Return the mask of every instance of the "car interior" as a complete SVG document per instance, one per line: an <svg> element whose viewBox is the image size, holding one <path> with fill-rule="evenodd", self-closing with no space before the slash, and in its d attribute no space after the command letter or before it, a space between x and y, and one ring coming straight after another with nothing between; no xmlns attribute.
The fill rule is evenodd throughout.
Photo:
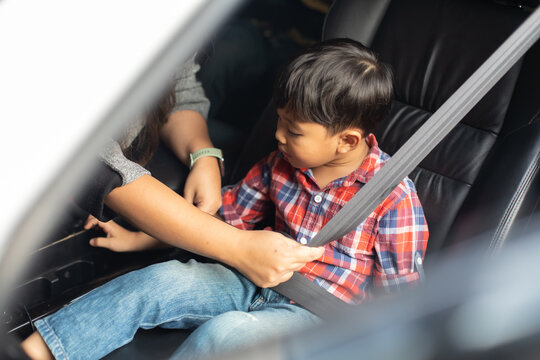
<svg viewBox="0 0 540 360"><path fill-rule="evenodd" d="M539 5L539 0L336 0L332 1L249 1L218 30L215 37L199 50L200 79L212 104L208 122L214 145L224 150L226 169L223 186L237 182L257 160L276 148L274 137L277 115L270 99L274 77L282 64L301 47L319 40L345 37L357 40L372 48L384 62L389 63L394 73L395 93L391 113L375 133L381 149L392 155L461 85ZM430 232L425 264L427 277L437 266L439 257L450 253L457 258L473 245L489 254L499 253L534 226L540 209L540 47L537 41L533 46L421 163L409 176L415 184L425 212ZM66 203L60 223L37 250L33 251L23 279L14 290L10 307L2 310L3 334L20 341L33 331L32 322L55 311L86 292L119 275L150 264L174 258L184 260L198 256L179 249L163 249L132 253L117 253L89 246L88 241L99 234L98 230L82 230L87 214L71 203ZM184 330L156 329L138 331L133 342L111 353L105 359L143 359L167 358L191 332ZM160 145L147 167L154 176L181 194L187 170L166 147ZM7 354L3 357L15 359L21 354Z"/></svg>

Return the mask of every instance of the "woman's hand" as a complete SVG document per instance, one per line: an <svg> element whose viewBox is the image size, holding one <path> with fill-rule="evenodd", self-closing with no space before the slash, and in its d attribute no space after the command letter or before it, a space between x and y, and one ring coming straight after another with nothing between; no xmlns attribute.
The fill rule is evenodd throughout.
<svg viewBox="0 0 540 360"><path fill-rule="evenodd" d="M242 273L257 285L264 288L276 286L292 277L294 271L301 269L308 262L316 260L322 256L324 252L324 247L319 247L315 248L302 245L291 239L286 237L279 233L268 231L246 231L251 239L241 242L240 245L245 253L241 256L237 257L233 265Z"/></svg>
<svg viewBox="0 0 540 360"><path fill-rule="evenodd" d="M184 198L189 202L194 204L201 210L209 214L214 215L219 209L222 203L221 192L221 177L218 160L214 157L203 157L196 161L187 178L184 189Z"/></svg>
<svg viewBox="0 0 540 360"><path fill-rule="evenodd" d="M186 166L190 163L190 154L203 148L212 148L213 146L208 134L208 130L205 119L198 112L190 110L182 110L172 113L160 132L161 138L165 143ZM221 205L221 177L219 165L217 159L213 157L204 157L198 159L195 163L188 176L184 188L184 198L190 203L195 205L201 210L212 215L216 213Z"/></svg>
<svg viewBox="0 0 540 360"><path fill-rule="evenodd" d="M157 247L161 244L161 242L142 232L137 232L129 231L112 220L108 222L102 222L90 214L84 226L86 230L96 227L100 228L106 235L106 237L98 237L90 239L90 245L96 247L102 247L117 252L141 251Z"/></svg>

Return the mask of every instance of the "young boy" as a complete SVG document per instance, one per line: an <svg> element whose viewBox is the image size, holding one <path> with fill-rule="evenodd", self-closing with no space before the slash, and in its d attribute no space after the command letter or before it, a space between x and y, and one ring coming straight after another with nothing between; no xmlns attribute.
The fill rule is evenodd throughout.
<svg viewBox="0 0 540 360"><path fill-rule="evenodd" d="M382 166L390 157L378 148L373 129L389 112L393 90L391 72L370 50L351 40L336 39L308 48L287 66L278 79L274 96L279 118L275 135L279 149L255 165L240 183L223 191L223 205L219 213L231 225L244 229L252 229L264 218L274 211L275 221L273 230L285 233L305 245ZM199 263L192 260L185 264L175 261L158 264L121 276L83 296L56 313L36 322L39 335L57 358L77 357L99 358L130 341L138 328L197 328L182 345L174 357L203 356L237 348L271 336L286 335L321 319L271 289L261 289L236 271L219 264ZM371 297L374 288L391 289L403 284L416 282L419 277L414 268L414 256L418 251L423 257L427 244L428 232L422 208L412 182L406 177L366 220L350 233L326 246L322 257L305 265L299 272L343 301L358 304ZM128 232L117 225L98 223L109 234L107 247L117 250L144 249L158 242L145 234ZM98 247L103 239L93 239Z"/></svg>

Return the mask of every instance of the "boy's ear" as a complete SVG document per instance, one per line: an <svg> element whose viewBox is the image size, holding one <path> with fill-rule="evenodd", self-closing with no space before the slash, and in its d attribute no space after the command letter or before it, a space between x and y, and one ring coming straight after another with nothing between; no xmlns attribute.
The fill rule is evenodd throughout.
<svg viewBox="0 0 540 360"><path fill-rule="evenodd" d="M358 129L346 129L339 134L339 142L337 150L340 153L344 153L348 152L357 148L360 143L364 139L362 131Z"/></svg>

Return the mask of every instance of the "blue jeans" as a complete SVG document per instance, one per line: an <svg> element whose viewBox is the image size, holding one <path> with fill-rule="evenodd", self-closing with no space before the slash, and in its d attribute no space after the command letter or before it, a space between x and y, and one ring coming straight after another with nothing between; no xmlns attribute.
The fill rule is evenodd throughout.
<svg viewBox="0 0 540 360"><path fill-rule="evenodd" d="M56 359L98 359L131 341L139 328L147 329L155 327L188 329L197 328L174 354L173 358L203 357L237 349L276 336L283 336L320 321L318 317L270 289L261 289L237 272L219 264L198 263L194 260L184 263L174 260L144 268L121 276L82 296L52 315L36 321L35 326L51 350Z"/></svg>

